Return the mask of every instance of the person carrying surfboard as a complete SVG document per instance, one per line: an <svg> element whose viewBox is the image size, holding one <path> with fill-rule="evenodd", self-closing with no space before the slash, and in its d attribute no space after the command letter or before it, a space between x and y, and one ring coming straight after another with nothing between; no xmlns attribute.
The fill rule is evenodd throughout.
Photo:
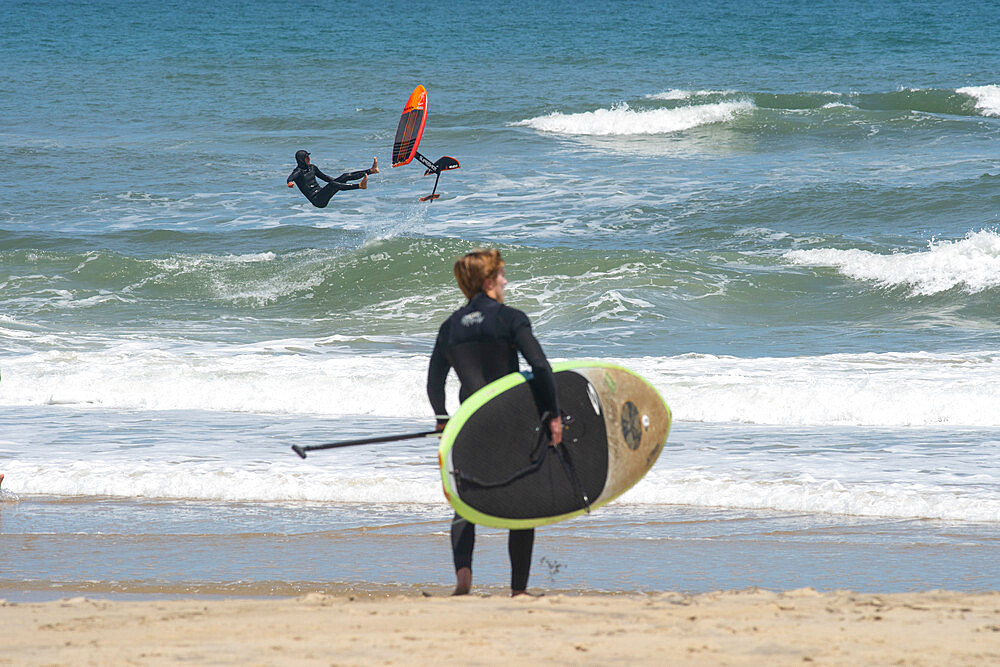
<svg viewBox="0 0 1000 667"><path fill-rule="evenodd" d="M295 155L297 166L286 180L289 188L296 184L300 190L315 207L322 208L326 207L332 197L341 190L367 189L367 175L379 173L377 157L373 158L373 164L369 169L350 172L346 172L337 177L332 179L322 172L319 167L311 163L310 153L304 150L298 150ZM317 177L328 183L321 188L317 182ZM348 182L360 179L360 183L354 184Z"/></svg>
<svg viewBox="0 0 1000 667"><path fill-rule="evenodd" d="M550 446L561 444L563 427L557 402L554 375L541 347L532 332L530 321L523 312L504 304L506 280L503 259L496 249L469 252L455 263L454 272L460 288L469 301L450 316L440 327L428 367L427 393L437 417L437 430L443 430L448 419L445 396L445 382L450 369L454 368L461 384L459 396L461 402L487 384L519 369L518 352L522 355L531 367L533 375L532 383L537 407L550 434ZM472 578L472 557L475 533L475 525L455 513L451 526L451 537L457 582L453 595L464 595L470 593ZM511 583L512 597L526 593L535 529L510 530L507 548L512 568Z"/></svg>

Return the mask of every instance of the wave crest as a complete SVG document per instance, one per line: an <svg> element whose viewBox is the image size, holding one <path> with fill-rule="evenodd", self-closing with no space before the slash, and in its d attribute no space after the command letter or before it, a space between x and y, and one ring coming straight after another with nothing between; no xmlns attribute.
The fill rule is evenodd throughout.
<svg viewBox="0 0 1000 667"><path fill-rule="evenodd" d="M960 287L973 294L1000 286L1000 235L991 229L968 233L965 238L957 241L929 241L927 250L913 253L895 253L887 255L858 249L816 249L789 251L782 256L793 264L831 267L848 277L859 280L872 281L883 287L909 286L913 295L930 295Z"/></svg>
<svg viewBox="0 0 1000 667"><path fill-rule="evenodd" d="M996 117L1000 117L1000 85L988 85L984 86L959 88L955 92L972 97L975 101L975 107L982 115Z"/></svg>
<svg viewBox="0 0 1000 667"><path fill-rule="evenodd" d="M696 90L672 89L644 96L646 100L669 103L685 103L705 106L708 102L720 104L744 101L758 108L788 111L843 108L866 111L908 111L940 115L1000 117L1000 84L956 88L918 88L902 87L894 91L870 92L842 92L828 91L773 92L726 90Z"/></svg>
<svg viewBox="0 0 1000 667"><path fill-rule="evenodd" d="M663 134L681 131L708 124L727 122L739 115L750 111L755 107L751 101L741 100L666 109L634 110L625 102L611 108L573 114L555 113L521 121L513 125L528 127L541 131L559 134L582 136L621 136Z"/></svg>
<svg viewBox="0 0 1000 667"><path fill-rule="evenodd" d="M645 95L645 99L665 101L686 100L693 97L703 97L733 95L738 94L738 91L732 90L706 90L692 91L680 89L672 89L658 93Z"/></svg>

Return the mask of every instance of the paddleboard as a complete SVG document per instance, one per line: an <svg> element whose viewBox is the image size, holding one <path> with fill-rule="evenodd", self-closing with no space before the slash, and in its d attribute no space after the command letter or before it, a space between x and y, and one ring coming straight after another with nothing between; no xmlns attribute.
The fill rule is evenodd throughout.
<svg viewBox="0 0 1000 667"><path fill-rule="evenodd" d="M444 493L457 513L475 524L520 530L560 522L597 509L621 495L641 479L658 459L670 431L671 411L655 388L640 376L620 366L597 361L572 361L553 364L559 404L564 416L563 446L552 448L544 434L527 373L512 373L484 387L464 401L443 432L438 454Z"/></svg>

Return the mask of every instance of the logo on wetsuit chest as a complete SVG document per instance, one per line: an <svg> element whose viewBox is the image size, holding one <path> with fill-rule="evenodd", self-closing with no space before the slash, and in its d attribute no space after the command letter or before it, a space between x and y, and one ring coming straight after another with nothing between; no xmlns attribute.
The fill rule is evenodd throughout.
<svg viewBox="0 0 1000 667"><path fill-rule="evenodd" d="M461 319L461 323L463 326L470 327L482 323L485 319L483 314L477 310L464 315Z"/></svg>

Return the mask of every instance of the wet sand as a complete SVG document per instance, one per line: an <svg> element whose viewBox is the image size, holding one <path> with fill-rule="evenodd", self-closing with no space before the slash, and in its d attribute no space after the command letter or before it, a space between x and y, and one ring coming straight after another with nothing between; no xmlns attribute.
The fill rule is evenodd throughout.
<svg viewBox="0 0 1000 667"><path fill-rule="evenodd" d="M1000 593L923 592L880 595L801 589L782 593L754 590L687 595L668 593L633 595L550 595L538 598L474 595L462 598L410 596L374 596L309 594L294 598L260 599L112 601L79 597L40 603L0 603L0 664L52 665L193 663L198 664L488 664L542 662L553 664L653 663L691 665L979 665L1000 663Z"/></svg>

